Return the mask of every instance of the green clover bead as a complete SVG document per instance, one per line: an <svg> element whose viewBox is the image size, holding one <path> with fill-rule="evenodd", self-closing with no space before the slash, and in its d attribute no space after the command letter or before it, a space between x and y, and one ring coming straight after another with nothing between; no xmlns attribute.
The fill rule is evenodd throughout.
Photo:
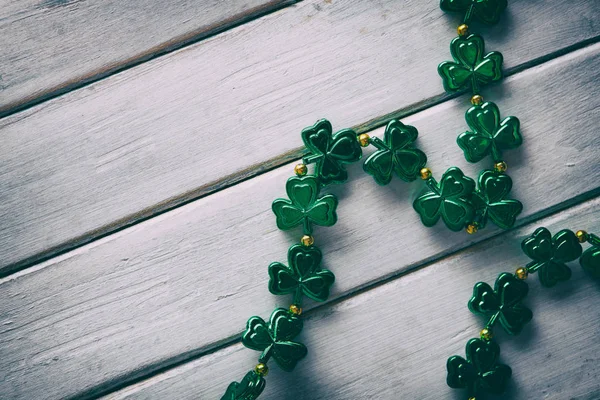
<svg viewBox="0 0 600 400"><path fill-rule="evenodd" d="M500 112L496 104L490 102L486 102L481 105L476 105L470 108L466 113L466 121L471 130L463 133L457 137L458 146L464 151L465 158L470 162L478 162L490 154L494 161L498 162L502 160L502 151L519 147L522 143L522 137L520 133L520 122L517 117L510 116L501 121L500 116Z"/></svg>
<svg viewBox="0 0 600 400"><path fill-rule="evenodd" d="M486 326L492 327L498 320L507 333L514 335L519 334L522 330L525 324L529 322L532 318L532 314L531 310L521 304L522 300L528 295L528 284L524 281L517 279L514 275L507 273L503 273L496 279L494 290L487 283L481 282L477 283L474 287L472 296L467 305L472 313L490 318Z"/></svg>
<svg viewBox="0 0 600 400"><path fill-rule="evenodd" d="M494 170L485 170L480 173L478 180L478 189L474 194L472 199L476 209L476 215L475 220L479 228L483 228L486 225L488 218L499 227L503 229L508 229L514 226L517 217L521 212L524 206L519 201L505 198L509 195L512 188L512 180L508 175L500 173Z"/></svg>
<svg viewBox="0 0 600 400"><path fill-rule="evenodd" d="M485 391L494 394L503 394L512 373L511 368L498 362L500 351L499 346L493 341L486 342L480 339L471 339L466 346L466 360L459 356L453 356L448 359L447 364L447 384L452 388L467 388L469 397L473 397L481 391Z"/></svg>
<svg viewBox="0 0 600 400"><path fill-rule="evenodd" d="M418 177L421 169L425 166L427 159L426 155L421 150L417 149L412 146L413 142L417 139L418 133L417 129L411 126L407 126L397 120L393 120L388 123L385 130L383 141L375 137L373 138L371 143L379 149L368 157L363 166L364 171L373 176L376 182L381 185L385 185L390 184L393 172L401 179L408 182L413 181Z"/></svg>
<svg viewBox="0 0 600 400"><path fill-rule="evenodd" d="M430 191L420 196L414 201L413 206L416 211L421 217L422 223L426 226L430 227L435 225L441 217L448 228L454 231L459 231L464 228L466 224L472 221L474 214L474 209L473 205L469 199L471 196L475 187L475 182L470 178L465 176L459 168L455 167L450 167L443 175L439 184L432 178L427 181Z"/></svg>
<svg viewBox="0 0 600 400"><path fill-rule="evenodd" d="M302 224L304 229L305 234L312 234L312 224L323 226L333 226L337 221L336 209L338 204L337 198L331 194L326 195L319 198L319 182L315 176L305 176L303 177L293 177L289 178L286 184L286 190L289 200L285 199L276 199L272 205L272 209L275 214L278 228L282 230L288 230Z"/></svg>
<svg viewBox="0 0 600 400"><path fill-rule="evenodd" d="M265 363L272 357L282 369L289 372L293 370L299 360L305 357L307 353L307 349L303 344L292 341L302 330L303 324L301 320L293 315L286 309L280 308L273 311L268 324L261 318L256 316L252 317L248 320L246 329L242 335L242 343L247 347L254 350L262 351L259 361Z"/></svg>
<svg viewBox="0 0 600 400"><path fill-rule="evenodd" d="M316 161L315 174L323 185L334 183L342 183L346 181L348 177L344 164L355 162L361 159L362 155L362 149L358 142L356 133L350 129L346 129L333 134L331 124L328 120L322 119L317 122L314 126L306 128L301 133L303 141L305 145L311 154L304 158L305 165Z"/></svg>
<svg viewBox="0 0 600 400"><path fill-rule="evenodd" d="M295 293L294 300L294 304L299 304L303 294L316 301L323 301L327 300L331 287L335 280L334 274L328 270L321 269L322 253L316 246L307 247L297 244L290 247L288 251L288 263L289 267L276 261L269 266L269 289L272 294L281 295Z"/></svg>
<svg viewBox="0 0 600 400"><path fill-rule="evenodd" d="M600 246L594 246L587 249L582 255L579 261L583 269L596 279L600 279Z"/></svg>
<svg viewBox="0 0 600 400"><path fill-rule="evenodd" d="M229 385L225 394L220 400L253 400L257 399L264 389L266 383L263 377L254 371L250 371L245 376L240 383L237 382L233 382Z"/></svg>
<svg viewBox="0 0 600 400"><path fill-rule="evenodd" d="M531 236L523 240L521 247L525 254L533 260L527 266L528 271L532 273L539 270L539 279L543 286L548 287L554 287L558 282L569 280L572 274L571 269L564 263L572 261L580 257L582 253L582 248L575 234L569 230L562 230L553 237L548 229L542 227L537 229Z"/></svg>
<svg viewBox="0 0 600 400"><path fill-rule="evenodd" d="M502 13L507 8L507 0L441 0L440 5L441 9L447 12L461 12L465 14L464 21L465 23L469 23L473 17L486 24L494 24L498 22Z"/></svg>
<svg viewBox="0 0 600 400"><path fill-rule="evenodd" d="M477 34L472 34L466 37L457 37L452 40L450 48L452 56L455 62L445 61L438 66L438 71L443 80L444 87L447 92L457 92L466 89L471 88L474 93L478 93L482 85L497 81L502 78L502 69L503 57L501 53L497 52L490 52L484 56L485 47L483 38Z"/></svg>

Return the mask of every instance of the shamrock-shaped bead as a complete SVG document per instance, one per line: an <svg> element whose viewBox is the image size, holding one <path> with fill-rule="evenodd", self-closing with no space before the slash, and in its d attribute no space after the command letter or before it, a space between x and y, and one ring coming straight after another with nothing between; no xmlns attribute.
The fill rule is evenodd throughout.
<svg viewBox="0 0 600 400"><path fill-rule="evenodd" d="M441 0L440 5L441 9L447 12L460 12L464 14L464 22L469 23L473 17L484 23L489 24L494 24L498 22L502 13L507 8L507 0Z"/></svg>
<svg viewBox="0 0 600 400"><path fill-rule="evenodd" d="M539 278L542 285L546 287L552 287L561 281L566 281L570 279L572 271L565 263L575 260L581 256L582 252L582 248L575 234L569 230L561 230L553 237L548 229L541 227L536 230L531 236L523 240L521 246L524 253L533 260L527 266L527 270L531 273L538 272Z"/></svg>
<svg viewBox="0 0 600 400"><path fill-rule="evenodd" d="M600 246L596 245L589 248L583 253L580 259L580 264L584 270L590 274L593 278L600 279Z"/></svg>
<svg viewBox="0 0 600 400"><path fill-rule="evenodd" d="M220 400L253 400L257 399L264 389L266 383L264 378L259 374L254 371L250 371L244 377L241 382L232 382L228 387L226 392Z"/></svg>
<svg viewBox="0 0 600 400"><path fill-rule="evenodd" d="M242 335L242 343L247 347L254 350L262 351L259 361L265 363L272 357L282 369L289 372L293 370L299 360L305 357L307 353L307 349L303 344L292 341L301 331L303 326L302 321L287 310L282 308L277 308L271 315L269 323L266 323L262 318L255 316L250 318L247 323L246 329Z"/></svg>
<svg viewBox="0 0 600 400"><path fill-rule="evenodd" d="M506 199L512 188L512 180L508 175L500 173L494 170L485 170L480 173L478 180L478 189L472 198L473 203L476 209L476 215L475 219L479 228L483 228L486 225L488 218L499 227L503 229L508 229L514 226L517 217L521 212L523 208L522 204L518 200Z"/></svg>
<svg viewBox="0 0 600 400"><path fill-rule="evenodd" d="M528 285L525 281L517 279L514 275L507 273L501 273L497 279L493 290L487 283L480 282L475 285L473 291L473 295L469 301L468 306L472 313L488 317L489 321L486 326L492 327L496 322L500 322L501 326L505 329L508 334L515 335L520 333L526 323L532 319L532 314L531 310L521 304L522 300L528 295Z"/></svg>
<svg viewBox="0 0 600 400"><path fill-rule="evenodd" d="M502 160L502 151L519 147L522 143L522 137L520 133L520 123L517 117L510 116L501 121L500 112L496 104L492 102L487 102L471 107L466 113L465 118L467 123L471 130L463 133L457 137L458 146L464 151L465 158L470 162L478 162L490 154L494 161L498 162Z"/></svg>
<svg viewBox="0 0 600 400"><path fill-rule="evenodd" d="M310 154L303 159L305 164L316 162L315 174L323 185L334 183L342 183L346 181L348 177L344 164L355 162L361 159L362 155L362 150L357 138L356 133L350 129L346 129L333 134L331 124L328 120L322 119L313 126L304 129L301 134L304 143Z"/></svg>
<svg viewBox="0 0 600 400"><path fill-rule="evenodd" d="M447 384L452 388L466 388L470 397L473 397L483 390L493 394L502 394L504 391L512 373L511 368L498 362L500 351L499 346L493 341L486 341L479 339L471 339L466 346L466 360L459 356L453 356L448 359L447 364Z"/></svg>
<svg viewBox="0 0 600 400"><path fill-rule="evenodd" d="M459 168L455 167L450 167L443 175L439 184L432 179L434 178L429 178L428 185L431 190L420 196L413 202L413 207L421 217L421 219L424 225L430 227L435 225L441 217L448 228L454 231L459 231L464 228L466 224L472 221L474 214L474 207L470 200L472 194L475 187L475 182L470 178L465 176Z"/></svg>
<svg viewBox="0 0 600 400"><path fill-rule="evenodd" d="M276 261L269 266L269 277L270 275L269 288L270 292L276 295L282 295L295 293L294 302L299 304L302 294L316 301L323 301L327 300L331 287L335 280L333 273L320 267L322 256L321 252L316 246L306 247L298 244L290 247L288 251L288 263L289 267Z"/></svg>
<svg viewBox="0 0 600 400"><path fill-rule="evenodd" d="M385 130L383 141L377 138L372 138L371 143L379 149L368 158L363 165L364 171L373 176L376 182L381 185L385 185L389 184L394 173L401 179L408 182L413 181L418 177L421 169L425 166L427 159L426 155L421 150L417 149L412 146L413 142L417 139L418 133L417 129L411 126L407 126L397 120L393 120L388 123Z"/></svg>
<svg viewBox="0 0 600 400"><path fill-rule="evenodd" d="M338 204L337 198L331 194L326 195L319 198L319 182L315 176L305 176L303 177L293 177L289 178L286 184L286 190L289 200L285 199L276 199L272 205L272 209L275 214L278 228L282 230L289 230L299 225L303 225L304 233L308 235L312 234L312 224L324 226L333 226L337 221L336 209Z"/></svg>
<svg viewBox="0 0 600 400"><path fill-rule="evenodd" d="M484 41L482 37L476 34L472 34L466 37L457 37L452 40L450 47L451 52L454 62L447 61L442 63L438 66L438 71L443 80L445 90L452 93L471 88L474 93L478 93L482 85L497 81L502 78L502 69L503 57L501 53L497 52L490 52L484 56L485 48Z"/></svg>

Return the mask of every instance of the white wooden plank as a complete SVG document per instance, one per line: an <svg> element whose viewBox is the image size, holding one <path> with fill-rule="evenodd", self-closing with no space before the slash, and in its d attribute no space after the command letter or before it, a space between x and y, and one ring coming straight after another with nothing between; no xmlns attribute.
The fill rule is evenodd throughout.
<svg viewBox="0 0 600 400"><path fill-rule="evenodd" d="M288 165L162 215L0 281L0 313L4 322L0 331L0 370L7 372L0 384L0 392L11 398L61 398L108 389L124 378L131 379L163 366L210 349L236 335L249 315L267 313L276 305L288 301L268 294L266 267L271 261L284 260L289 244L298 239L299 232L283 233L276 229L270 206L273 199L284 194L284 180L291 174L292 166ZM532 219L598 190L600 148L594 138L600 115L587 111L596 109L600 101L597 91L598 69L589 67L598 64L600 43L509 78L504 85L489 93L506 115L518 115L523 121L524 146L506 157L515 184L514 195L525 203L523 218ZM423 185L395 182L389 187L381 188L355 164L350 171L350 183L334 188L340 198L339 223L333 228L316 230L316 240L326 256L326 266L338 275L332 295L334 299L498 233L492 228L479 235L453 234L443 227L423 228L412 208L412 200ZM438 174L451 165L459 165L471 176L484 165L467 165L453 139L465 128L463 117L467 97L438 105L405 120L421 129L419 144L429 155L432 168ZM555 99L549 104L543 101L522 101L526 99Z"/></svg>
<svg viewBox="0 0 600 400"><path fill-rule="evenodd" d="M4 273L73 247L128 224L288 161L299 154L300 129L325 116L340 128L360 124L399 109L404 112L441 95L441 83L436 71L437 63L449 57L448 45L458 19L445 16L434 3L420 1L400 2L393 0L352 0L327 3L318 0L303 2L165 57L160 58L0 121L4 146L0 147L0 213L3 217L0 238L0 265ZM513 69L567 46L598 36L600 3L580 0L567 3L561 0L513 1L504 23L484 31L489 48L504 52L508 69ZM514 103L522 104L532 99L525 96Z"/></svg>
<svg viewBox="0 0 600 400"><path fill-rule="evenodd" d="M529 260L520 250L520 241L540 225L552 230L587 228L600 232L600 200L596 199L547 219L480 244L437 263L339 303L319 309L306 318L303 332L299 338L310 349L307 358L299 363L293 373L285 373L273 365L267 379L267 387L260 400L408 399L466 399L465 392L446 387L446 359L453 354L464 356L464 346L470 338L477 337L484 320L469 313L466 304L477 281L492 283L500 272L511 272ZM501 345L501 361L513 368L513 379L506 394L497 398L517 400L558 399L597 400L600 396L600 341L600 318L598 282L593 282L575 262L570 265L574 271L572 280L552 289L543 289L535 275L529 279L530 293L525 303L533 310L534 318L518 337L510 337L497 329L496 339ZM219 399L230 381L238 381L256 363L257 353L237 344L107 396L103 400L178 399Z"/></svg>
<svg viewBox="0 0 600 400"><path fill-rule="evenodd" d="M0 5L0 90L0 115L14 108L67 90L72 87L107 75L119 69L168 51L261 14L293 2L284 0L237 0L169 1L158 3L141 0L120 1L116 0L93 1L69 0L1 0Z"/></svg>

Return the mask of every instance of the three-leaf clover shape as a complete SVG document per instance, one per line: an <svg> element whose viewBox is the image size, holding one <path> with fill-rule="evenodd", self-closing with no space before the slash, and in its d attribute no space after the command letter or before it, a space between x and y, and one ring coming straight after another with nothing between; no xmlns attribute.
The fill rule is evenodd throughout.
<svg viewBox="0 0 600 400"><path fill-rule="evenodd" d="M469 309L476 314L485 316L490 318L487 326L490 327L499 322L506 332L512 335L520 333L526 323L532 319L532 311L523 305L522 301L528 294L528 284L524 281L520 280L513 275L508 273L501 273L497 279L493 290L486 282L480 282L475 285L473 290L473 294L468 304Z"/></svg>
<svg viewBox="0 0 600 400"><path fill-rule="evenodd" d="M277 308L271 315L269 323L266 323L262 318L255 316L250 318L247 323L246 329L242 335L242 343L248 348L262 352L259 361L265 363L272 357L282 369L289 372L293 370L299 360L305 357L307 353L307 349L303 344L292 341L301 331L303 326L302 321L287 310L282 308Z"/></svg>
<svg viewBox="0 0 600 400"><path fill-rule="evenodd" d="M575 234L569 230L562 230L552 237L551 233L548 229L541 227L536 230L531 236L523 240L521 247L525 254L533 260L526 266L529 272L538 272L540 281L545 287L552 287L561 281L567 281L572 275L571 269L564 263L572 261L580 257L582 253L582 248Z"/></svg>
<svg viewBox="0 0 600 400"><path fill-rule="evenodd" d="M469 23L472 17L475 17L482 22L489 24L494 24L498 22L502 13L507 8L507 0L441 0L440 6L444 11L451 12L461 12L465 14L464 21L465 23Z"/></svg>
<svg viewBox="0 0 600 400"><path fill-rule="evenodd" d="M465 158L470 162L478 162L490 154L496 163L502 159L502 151L519 147L522 143L522 137L520 133L520 121L515 116L510 116L501 121L500 116L500 112L496 104L491 102L487 102L471 107L466 113L466 121L471 130L463 133L458 136L457 141L458 145L464 152Z"/></svg>
<svg viewBox="0 0 600 400"><path fill-rule="evenodd" d="M302 224L303 225L305 234L312 234L312 224L324 226L333 226L337 221L336 209L338 204L337 198L331 194L325 195L319 198L319 182L315 176L305 176L303 177L290 177L286 183L286 191L289 199L276 199L272 205L272 209L276 216L277 227L282 230L288 230Z"/></svg>
<svg viewBox="0 0 600 400"><path fill-rule="evenodd" d="M465 176L459 168L455 167L450 167L443 175L439 184L431 178L428 184L431 190L417 198L412 205L420 216L424 225L430 227L435 225L441 217L448 228L454 231L460 231L467 223L471 222L474 215L474 207L470 200L472 194L475 187L475 182L470 178Z"/></svg>
<svg viewBox="0 0 600 400"><path fill-rule="evenodd" d="M467 388L469 396L473 397L481 390L494 394L502 394L504 391L512 373L510 367L498 363L500 351L498 344L493 341L486 342L480 339L471 339L466 346L466 360L459 356L453 356L448 359L447 364L447 384L452 388Z"/></svg>
<svg viewBox="0 0 600 400"><path fill-rule="evenodd" d="M288 251L288 263L289 267L279 262L272 263L269 267L269 277L270 275L269 288L270 292L276 295L282 295L295 293L294 298L295 302L299 302L303 294L316 301L324 301L328 298L331 287L335 280L334 274L328 270L321 269L322 253L316 246L307 247L297 244L290 247Z"/></svg>
<svg viewBox="0 0 600 400"><path fill-rule="evenodd" d="M493 170L485 170L479 175L478 182L478 189L472 199L476 209L478 223L480 227L484 227L488 218L498 226L503 229L510 229L514 224L517 217L523 209L523 204L516 200L506 199L512 188L512 179L507 175L499 173Z"/></svg>
<svg viewBox="0 0 600 400"><path fill-rule="evenodd" d="M241 382L232 382L228 387L226 392L220 400L255 400L263 392L266 383L263 377L254 371L250 371L244 377Z"/></svg>
<svg viewBox="0 0 600 400"><path fill-rule="evenodd" d="M328 120L322 119L313 126L304 129L301 134L303 142L311 154L304 158L304 164L316 162L315 174L320 180L323 185L334 183L342 183L346 181L348 177L344 164L358 161L362 156L362 149L357 139L357 135L353 130L349 129L342 130L334 134L332 132L332 125Z"/></svg>
<svg viewBox="0 0 600 400"><path fill-rule="evenodd" d="M596 245L587 249L582 255L580 259L580 264L584 270L585 270L593 277L600 280L600 245Z"/></svg>
<svg viewBox="0 0 600 400"><path fill-rule="evenodd" d="M388 123L385 130L383 141L376 138L372 138L372 144L378 148L376 152L369 156L363 165L364 171L373 176L376 182L381 185L386 185L390 183L393 173L403 180L408 182L413 181L417 178L421 169L425 166L427 159L425 153L420 150L413 147L412 143L417 139L418 133L417 129L411 126L407 126L397 120L393 120Z"/></svg>
<svg viewBox="0 0 600 400"><path fill-rule="evenodd" d="M484 55L485 47L483 37L473 34L466 37L457 37L452 40L450 48L454 62L447 61L442 63L438 66L438 71L443 80L444 86L447 92L456 92L464 89L471 88L474 93L478 92L481 86L501 79L503 58L502 54L498 52L491 52Z"/></svg>

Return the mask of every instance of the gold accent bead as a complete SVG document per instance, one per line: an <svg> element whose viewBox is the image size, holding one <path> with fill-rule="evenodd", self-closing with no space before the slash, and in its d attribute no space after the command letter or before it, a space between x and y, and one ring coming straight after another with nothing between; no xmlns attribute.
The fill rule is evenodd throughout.
<svg viewBox="0 0 600 400"><path fill-rule="evenodd" d="M475 106L481 105L482 104L484 100L482 96L477 94L471 97L471 103Z"/></svg>
<svg viewBox="0 0 600 400"><path fill-rule="evenodd" d="M303 246L308 247L312 246L314 243L314 237L310 235L305 235L301 238L300 242Z"/></svg>
<svg viewBox="0 0 600 400"><path fill-rule="evenodd" d="M430 178L432 175L432 171L428 168L422 168L420 171L420 175L422 180L426 180Z"/></svg>
<svg viewBox="0 0 600 400"><path fill-rule="evenodd" d="M475 397L471 397L467 400L476 400L476 398Z"/></svg>
<svg viewBox="0 0 600 400"><path fill-rule="evenodd" d="M255 366L255 372L263 377L267 375L269 370L266 364L262 363L260 363Z"/></svg>
<svg viewBox="0 0 600 400"><path fill-rule="evenodd" d="M358 140L360 144L362 147L366 147L369 146L370 142L370 137L368 134L364 133L358 136Z"/></svg>
<svg viewBox="0 0 600 400"><path fill-rule="evenodd" d="M293 305L290 305L289 309L291 313L298 316L302 314L302 308L299 306L295 304L291 304Z"/></svg>
<svg viewBox="0 0 600 400"><path fill-rule="evenodd" d="M527 268L518 268L515 274L518 279L523 280L527 279L528 275L528 271Z"/></svg>
<svg viewBox="0 0 600 400"><path fill-rule="evenodd" d="M306 175L308 170L306 165L304 164L299 164L295 166L294 171L297 176L302 176Z"/></svg>
<svg viewBox="0 0 600 400"><path fill-rule="evenodd" d="M501 161L494 164L494 169L498 172L502 173L507 171L508 166L507 166L506 162L502 161Z"/></svg>
<svg viewBox="0 0 600 400"><path fill-rule="evenodd" d="M475 224L469 224L466 228L466 232L469 234L474 234L478 232L478 226Z"/></svg>
<svg viewBox="0 0 600 400"><path fill-rule="evenodd" d="M459 36L465 36L469 33L469 29L468 25L464 24L462 24L457 28L457 32Z"/></svg>
<svg viewBox="0 0 600 400"><path fill-rule="evenodd" d="M492 330L488 328L485 328L480 331L480 337L481 339L486 341L490 341L493 337L494 336Z"/></svg>
<svg viewBox="0 0 600 400"><path fill-rule="evenodd" d="M584 230L578 230L575 234L577 238L580 243L585 243L588 239L588 233Z"/></svg>

